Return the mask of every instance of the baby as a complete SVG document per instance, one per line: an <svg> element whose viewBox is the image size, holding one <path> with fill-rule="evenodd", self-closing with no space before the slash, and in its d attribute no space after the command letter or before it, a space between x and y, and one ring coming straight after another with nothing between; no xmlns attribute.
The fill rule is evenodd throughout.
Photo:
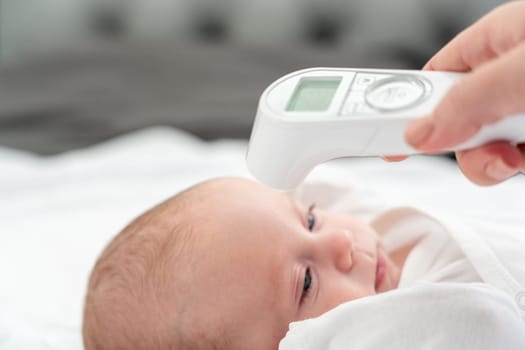
<svg viewBox="0 0 525 350"><path fill-rule="evenodd" d="M327 212L312 206L307 207L297 201L289 194L273 191L252 181L235 178L222 178L196 185L146 212L131 223L109 244L94 267L89 283L84 313L83 336L86 349L277 349L280 340L285 336L290 322L318 316L344 302L373 295L395 289L399 283L400 271L408 252L406 246L387 255L375 228L350 215Z"/></svg>

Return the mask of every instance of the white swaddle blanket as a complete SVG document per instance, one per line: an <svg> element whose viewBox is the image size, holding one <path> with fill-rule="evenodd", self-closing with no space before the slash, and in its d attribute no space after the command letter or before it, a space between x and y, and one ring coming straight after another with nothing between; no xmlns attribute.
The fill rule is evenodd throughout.
<svg viewBox="0 0 525 350"><path fill-rule="evenodd" d="M411 288L401 289L346 303L324 314L317 318L291 324L289 332L281 342L279 350L377 350L381 349L398 350L416 349L435 350L463 350L467 349L486 350L517 350L525 348L525 331L522 320L511 299L502 292L483 284L439 284L421 283Z"/></svg>

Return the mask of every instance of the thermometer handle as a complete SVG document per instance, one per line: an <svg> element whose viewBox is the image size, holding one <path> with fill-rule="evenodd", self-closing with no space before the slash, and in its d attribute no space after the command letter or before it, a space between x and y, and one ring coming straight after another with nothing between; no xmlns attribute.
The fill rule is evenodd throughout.
<svg viewBox="0 0 525 350"><path fill-rule="evenodd" d="M292 73L278 80L268 87L261 97L247 153L247 166L258 180L277 189L288 190L296 187L316 165L334 158L357 156L392 156L420 153L405 142L404 136L407 128L413 121L430 114L453 85L469 73L460 73L429 71L314 68ZM504 140L514 143L525 143L525 113L507 117L497 123L483 127L478 133L464 143L446 151L453 151L473 148L490 142Z"/></svg>
<svg viewBox="0 0 525 350"><path fill-rule="evenodd" d="M369 143L358 156L375 156L379 155L384 156L407 155L416 154L420 152L404 142L404 134L407 128L415 118L410 119L391 121L385 120L382 125L378 125ZM507 141L516 144L521 143L525 143L525 114L517 114L508 117L494 124L482 127L480 131L465 142L443 151L456 151L474 148L495 141Z"/></svg>
<svg viewBox="0 0 525 350"><path fill-rule="evenodd" d="M487 143L500 140L505 140L516 144L519 143L525 143L525 113L523 114L518 114L510 116L495 124L483 127L476 135L464 143L457 146L453 150L460 150L474 148Z"/></svg>

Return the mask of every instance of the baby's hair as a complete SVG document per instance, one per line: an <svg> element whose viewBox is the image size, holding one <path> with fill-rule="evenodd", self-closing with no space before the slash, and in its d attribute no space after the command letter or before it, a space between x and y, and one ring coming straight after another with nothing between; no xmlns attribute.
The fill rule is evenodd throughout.
<svg viewBox="0 0 525 350"><path fill-rule="evenodd" d="M223 333L205 332L189 322L185 322L185 314L191 312L183 299L191 287L178 279L179 271L191 269L193 248L196 239L194 222L188 216L188 210L195 201L201 200L201 191L195 191L201 186L194 186L144 213L133 221L111 241L99 258L91 274L85 303L83 325L83 337L85 350L124 349L128 350L137 349L151 350L160 349L212 349L227 346L227 336Z"/></svg>

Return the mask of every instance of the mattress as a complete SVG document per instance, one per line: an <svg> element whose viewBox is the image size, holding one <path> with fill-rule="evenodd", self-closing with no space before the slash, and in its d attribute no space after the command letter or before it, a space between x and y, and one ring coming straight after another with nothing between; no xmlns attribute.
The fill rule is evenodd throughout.
<svg viewBox="0 0 525 350"><path fill-rule="evenodd" d="M82 349L80 329L84 294L89 273L98 255L111 238L132 219L146 209L196 182L218 176L251 176L245 166L244 157L247 145L245 141L223 140L205 142L179 130L165 127L154 127L116 138L101 144L51 157L43 157L7 148L0 148L0 311L0 349L58 349L71 350ZM333 161L317 167L308 178L309 182L319 181L357 184L382 200L402 204L431 205L473 218L482 217L509 222L519 222L522 209L520 200L525 197L525 177L519 176L498 186L484 188L473 185L464 178L453 161L439 157L416 156L399 163L387 163L379 159L345 159Z"/></svg>

